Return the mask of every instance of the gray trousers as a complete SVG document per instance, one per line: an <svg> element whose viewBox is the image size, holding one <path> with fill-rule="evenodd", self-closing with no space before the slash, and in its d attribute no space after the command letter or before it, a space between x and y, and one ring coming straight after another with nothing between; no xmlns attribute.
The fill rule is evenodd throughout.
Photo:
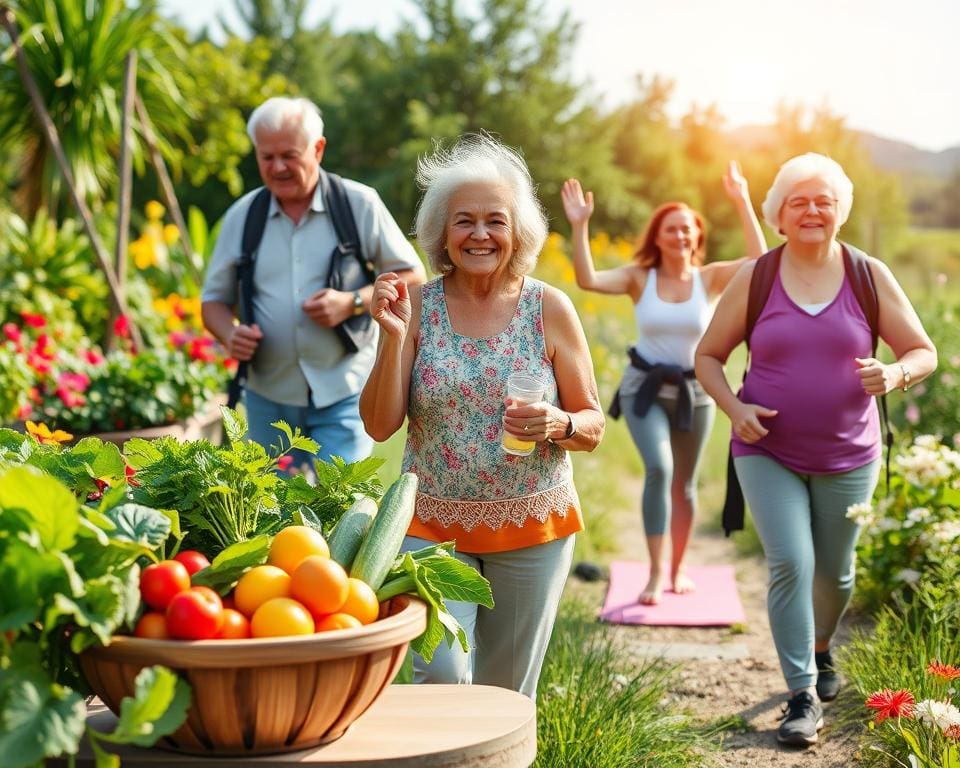
<svg viewBox="0 0 960 768"><path fill-rule="evenodd" d="M853 592L855 569L855 547L860 527L846 516L847 507L870 500L879 475L880 459L846 472L824 475L801 475L790 470L765 455L734 458L735 468L765 553L769 570L768 615L782 670L789 689L793 691L815 685L817 676L814 654L815 643L831 640Z"/></svg>
<svg viewBox="0 0 960 768"><path fill-rule="evenodd" d="M495 607L491 610L468 602L446 601L447 610L463 625L471 651L465 653L457 641L451 648L441 641L429 665L418 655L414 655L414 683L448 683L492 685L515 690L535 700L538 681L555 620L561 595L573 558L575 536L571 535L545 544L504 552L473 555L457 552L456 557L479 570L491 585ZM416 550L433 543L422 539L407 536L403 542L402 551Z"/></svg>
<svg viewBox="0 0 960 768"><path fill-rule="evenodd" d="M642 501L642 512L645 534L650 537L667 533L673 505L683 506L691 517L696 514L696 483L699 463L713 424L716 407L712 401L694 408L692 431L684 432L674 429L672 425L677 400L658 398L642 418L633 412L634 395L620 395L621 408L630 432L644 462L644 483Z"/></svg>

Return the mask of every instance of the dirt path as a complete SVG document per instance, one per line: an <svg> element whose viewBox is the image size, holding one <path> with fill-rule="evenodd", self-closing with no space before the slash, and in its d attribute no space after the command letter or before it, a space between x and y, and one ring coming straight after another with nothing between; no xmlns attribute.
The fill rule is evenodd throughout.
<svg viewBox="0 0 960 768"><path fill-rule="evenodd" d="M766 568L762 558L744 558L737 555L733 542L717 531L699 531L694 535L687 560L694 564L735 563L740 597L746 613L746 626L735 628L694 628L609 625L610 632L639 656L647 652L647 644L700 644L729 647L746 646L746 657L733 659L705 658L677 660L680 684L672 693L675 703L704 723L715 722L723 718L740 718L743 728L726 732L719 763L730 768L767 768L848 768L854 764L854 733L832 729L831 704L825 704L826 727L817 746L802 751L781 747L776 741L775 734L785 694L785 686L770 633L766 609ZM621 540L623 557L647 560L638 513L634 525L628 525ZM588 584L571 577L567 589L600 608L605 594L606 582ZM849 623L841 629L841 639Z"/></svg>

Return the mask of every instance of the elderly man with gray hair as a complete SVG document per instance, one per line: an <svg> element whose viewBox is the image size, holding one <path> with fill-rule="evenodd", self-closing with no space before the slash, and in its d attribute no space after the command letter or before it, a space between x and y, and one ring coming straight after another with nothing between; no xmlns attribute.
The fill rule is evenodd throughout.
<svg viewBox="0 0 960 768"><path fill-rule="evenodd" d="M301 429L320 444L320 459L336 454L351 462L365 457L373 446L358 415L358 396L370 372L376 353L376 324L368 321L374 273L393 272L416 284L426 277L418 256L373 188L327 173L320 167L326 144L319 109L307 99L274 97L261 104L250 116L248 127L264 187L247 193L228 209L207 273L202 295L202 321L245 370L244 397L251 438L265 447L278 443L278 430L270 425L280 419ZM344 285L339 276L349 271L370 279ZM297 464L314 457L295 456Z"/></svg>

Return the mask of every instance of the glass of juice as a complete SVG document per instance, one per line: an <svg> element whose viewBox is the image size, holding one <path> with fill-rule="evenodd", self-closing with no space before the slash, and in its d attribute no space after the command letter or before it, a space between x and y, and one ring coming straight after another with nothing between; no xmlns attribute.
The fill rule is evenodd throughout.
<svg viewBox="0 0 960 768"><path fill-rule="evenodd" d="M543 381L527 374L513 373L508 377L506 385L507 397L511 399L514 405L525 405L541 401L545 392L545 385ZM502 434L502 447L505 452L512 455L523 456L529 455L534 449L537 441L524 440L515 436L504 430Z"/></svg>

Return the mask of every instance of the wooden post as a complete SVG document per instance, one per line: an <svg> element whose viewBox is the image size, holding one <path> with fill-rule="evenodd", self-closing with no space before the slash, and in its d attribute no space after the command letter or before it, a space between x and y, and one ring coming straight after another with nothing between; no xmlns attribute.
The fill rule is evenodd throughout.
<svg viewBox="0 0 960 768"><path fill-rule="evenodd" d="M77 189L72 172L60 142L59 137L28 67L15 24L15 18L11 10L5 6L0 6L0 20L10 36L17 60L19 73L29 96L47 140L53 151L96 257L107 281L109 291L118 308L129 319L132 339L137 349L143 349L143 340L138 328L133 321L125 301L115 272L93 223L92 215Z"/></svg>
<svg viewBox="0 0 960 768"><path fill-rule="evenodd" d="M137 52L131 49L126 55L122 104L121 142L119 160L119 187L116 244L114 256L114 265L121 294L125 291L128 256L128 250L132 189L132 121L136 88ZM114 304L112 308L111 321L106 333L106 345L112 347L115 342L112 323L121 312L119 305Z"/></svg>
<svg viewBox="0 0 960 768"><path fill-rule="evenodd" d="M190 273L198 286L202 285L203 278L194 260L194 253L185 222L162 156L159 150L146 108L138 94L134 100L144 139L147 145L159 182L164 200L178 229L181 243L185 251L187 263Z"/></svg>

